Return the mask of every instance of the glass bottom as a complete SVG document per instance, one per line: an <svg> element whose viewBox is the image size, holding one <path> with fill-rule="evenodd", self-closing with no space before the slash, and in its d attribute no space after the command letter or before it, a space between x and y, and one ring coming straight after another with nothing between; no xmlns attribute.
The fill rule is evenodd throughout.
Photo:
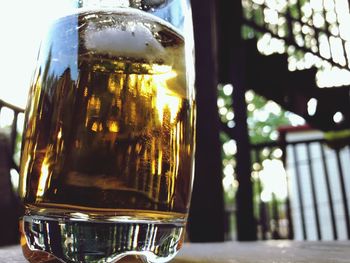
<svg viewBox="0 0 350 263"><path fill-rule="evenodd" d="M172 221L168 219L166 222L159 221L133 220L132 218L114 217L112 221L108 223L108 218L103 221L86 221L68 217L61 218L30 214L23 217L21 221L21 229L22 235L21 242L24 255L28 261L33 263L44 262L89 262L94 263L111 262L130 262L159 263L168 262L173 259L181 247L183 242L185 229L185 221L177 220Z"/></svg>

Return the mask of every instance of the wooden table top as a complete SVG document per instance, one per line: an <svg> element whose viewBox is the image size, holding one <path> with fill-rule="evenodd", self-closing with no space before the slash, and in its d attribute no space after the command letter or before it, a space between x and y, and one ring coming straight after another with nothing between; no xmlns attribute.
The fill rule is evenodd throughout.
<svg viewBox="0 0 350 263"><path fill-rule="evenodd" d="M265 242L254 242L240 243L236 242L214 243L206 243L202 244L196 243L186 244L172 263L253 263L350 263L350 241L318 242L278 241L267 241ZM13 246L0 248L0 263L26 263L19 246Z"/></svg>

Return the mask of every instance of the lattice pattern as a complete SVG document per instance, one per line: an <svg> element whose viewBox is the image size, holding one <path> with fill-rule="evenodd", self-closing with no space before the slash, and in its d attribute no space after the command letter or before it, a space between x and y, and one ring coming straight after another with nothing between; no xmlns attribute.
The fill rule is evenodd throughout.
<svg viewBox="0 0 350 263"><path fill-rule="evenodd" d="M258 46L259 50L263 53L268 53L277 52L281 53L288 52L292 59L305 62L297 64L291 66L292 70L308 68L312 66L315 66L321 69L335 69L347 74L347 82L350 82L350 21L349 2L346 0L242 0L244 11L244 17L245 25L243 28L243 38L252 38L257 37L268 42L274 42L274 47L272 51ZM334 86L344 85L345 83L336 83Z"/></svg>

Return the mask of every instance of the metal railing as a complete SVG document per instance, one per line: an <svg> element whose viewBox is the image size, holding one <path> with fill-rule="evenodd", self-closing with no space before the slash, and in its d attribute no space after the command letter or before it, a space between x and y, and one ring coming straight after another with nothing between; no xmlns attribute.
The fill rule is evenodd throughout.
<svg viewBox="0 0 350 263"><path fill-rule="evenodd" d="M311 239L321 240L325 239L325 233L331 233L326 239L350 239L350 223L348 201L349 196L346 189L346 182L350 182L350 173L343 168L348 164L350 156L350 148L348 144L341 149L328 147L324 139L288 143L287 148L287 154L291 155L286 165L289 170L289 176L292 177L295 196L293 208L300 213L294 213L295 221L299 221L299 238L306 240ZM307 228L313 227L312 232ZM307 154L303 156L302 152Z"/></svg>
<svg viewBox="0 0 350 263"><path fill-rule="evenodd" d="M6 102L0 99L0 115L2 109L7 108L13 111L13 117L10 127L11 125L10 138L10 153L9 153L12 157L12 162L11 166L19 172L19 168L16 162L14 161L13 156L15 152L16 145L16 141L18 134L18 118L19 114L24 113L24 109Z"/></svg>
<svg viewBox="0 0 350 263"><path fill-rule="evenodd" d="M16 177L12 173L11 169L16 169L18 173L18 163L14 160L15 149L18 149L18 125L17 124L21 118L19 118L19 114L23 114L24 110L1 100L0 101L0 119L2 126L0 132L0 189L0 207L3 212L1 219L0 232L1 230L0 241L0 246L14 244L18 243L19 232L18 229L18 222L19 218L23 213L18 197L15 192L17 186L15 181L17 181ZM11 115L7 113L13 113L13 117L11 121ZM2 110L7 110L7 112Z"/></svg>
<svg viewBox="0 0 350 263"><path fill-rule="evenodd" d="M269 197L269 200L263 200L264 183L260 175L263 168L263 160L280 160L284 158L284 155L277 159L272 156L273 152L277 149L284 151L285 145L279 142L271 142L269 143L264 143L252 145L251 149L252 155L252 161L253 181L255 192L255 215L257 219L257 237L263 240L272 239L293 239L293 228L290 207L290 198L287 185L282 185L279 187L286 187L287 194L281 201L273 191Z"/></svg>
<svg viewBox="0 0 350 263"><path fill-rule="evenodd" d="M251 180L254 188L254 214L258 229L258 237L262 239L276 238L317 239L349 239L348 230L348 209L346 187L350 178L344 167L348 163L344 158L344 151L348 146L341 150L328 147L325 140L314 140L291 142L282 141L263 145L238 144L247 139L241 134L246 134L245 117L246 105L237 102L244 102L245 82L239 77L245 74L238 70L248 63L240 52L245 44L237 35L237 25L242 26L243 39L252 39L257 40L259 51L267 55L275 52L287 54L283 58L288 58L290 70L303 70L312 67L320 69L337 69L348 74L350 66L350 33L347 29L350 22L349 0L322 0L318 1L308 0L241 0L242 6L233 1L223 1L219 18L223 17L220 21L220 46L224 75L222 83L233 83L232 101L236 102L233 106L235 128L228 128L225 122L221 128L229 137L237 141L237 164L241 164L250 159L249 149L253 163L262 163L264 157L259 152L272 152L275 147L283 151L281 159L284 163L288 181L287 196L284 200L273 194L268 201L259 198L265 189L259 177L262 167L253 167ZM241 191L237 191L238 229L242 229L248 225L253 227L254 222L246 210L250 210L250 194L249 169L241 166L234 171ZM253 240L254 236L247 230L240 240ZM267 39L271 47L269 51L264 51L261 44ZM231 207L225 214L230 218L237 211ZM232 17L233 9L242 11L242 18L238 15ZM228 34L235 35L234 42L225 41ZM300 78L300 86L309 88L311 81L307 84ZM294 63L293 69L291 61L304 62L311 56L311 63ZM304 160L300 160L299 147L303 148ZM337 86L332 83L318 83L319 86ZM272 50L276 40L281 48ZM315 160L316 151L314 147L318 147L318 159ZM334 160L330 165L329 159ZM323 186L318 185L322 180ZM340 85L349 85L345 82ZM249 220L249 224L243 223Z"/></svg>
<svg viewBox="0 0 350 263"><path fill-rule="evenodd" d="M254 206L257 225L257 236L259 240L276 239L319 240L339 240L350 239L349 206L350 193L347 189L350 182L350 147L347 143L341 148L330 146L329 142L324 139L312 139L287 142L281 141L251 146L253 174L252 178L254 193ZM285 188L286 195L282 199L273 193L268 200L263 200L262 195L265 186L260 175L263 168L263 160L270 160L276 158L271 155L278 148L284 153L279 158L284 164L287 185L279 185ZM234 216L235 210L230 209L225 212L228 218Z"/></svg>

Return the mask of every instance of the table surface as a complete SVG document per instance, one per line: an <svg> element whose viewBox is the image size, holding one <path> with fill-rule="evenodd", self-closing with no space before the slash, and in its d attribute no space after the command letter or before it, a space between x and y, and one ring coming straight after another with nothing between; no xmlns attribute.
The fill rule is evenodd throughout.
<svg viewBox="0 0 350 263"><path fill-rule="evenodd" d="M256 242L240 243L236 242L193 244L186 244L172 263L253 263L346 263L350 263L350 241L320 242L276 241L267 241L265 242ZM13 246L0 248L0 263L24 263L26 262L22 255L21 250L19 246Z"/></svg>

